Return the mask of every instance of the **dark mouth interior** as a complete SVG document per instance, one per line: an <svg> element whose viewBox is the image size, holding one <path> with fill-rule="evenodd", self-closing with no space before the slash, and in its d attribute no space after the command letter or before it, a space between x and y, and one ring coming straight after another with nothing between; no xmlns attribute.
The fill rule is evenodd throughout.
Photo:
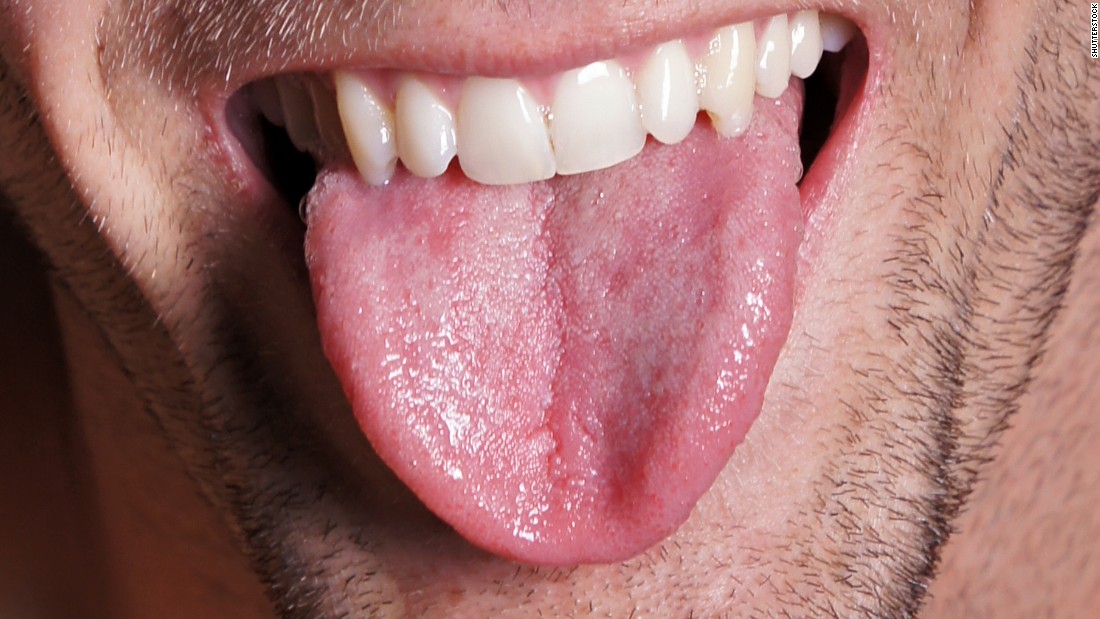
<svg viewBox="0 0 1100 619"><path fill-rule="evenodd" d="M263 142L263 158L268 164L268 181L288 203L296 208L313 185L319 170L317 164L309 154L298 151L292 143L285 129L278 127L261 116L258 120Z"/></svg>
<svg viewBox="0 0 1100 619"><path fill-rule="evenodd" d="M226 113L228 125L256 170L279 196L296 209L313 184L319 171L317 163L311 155L298 150L291 141L286 129L273 124L260 113L246 86L231 97L227 104Z"/></svg>
<svg viewBox="0 0 1100 619"><path fill-rule="evenodd" d="M827 53L823 57L818 69L809 77L804 80L805 98L799 140L803 170L809 170L828 139L838 114L840 74L843 61L842 54L832 54Z"/></svg>
<svg viewBox="0 0 1100 619"><path fill-rule="evenodd" d="M273 189L297 215L304 198L313 185L319 170L319 164L311 154L301 152L293 145L285 129L271 123L260 114L246 87L232 97L227 107L227 115L231 128L258 171L267 181ZM809 170L826 143L837 120L847 113L849 101L842 101L840 95L841 87L844 77L853 78L860 84L867 71L864 39L859 35L841 52L824 54L818 69L804 81L805 99L800 137L801 155L804 170Z"/></svg>

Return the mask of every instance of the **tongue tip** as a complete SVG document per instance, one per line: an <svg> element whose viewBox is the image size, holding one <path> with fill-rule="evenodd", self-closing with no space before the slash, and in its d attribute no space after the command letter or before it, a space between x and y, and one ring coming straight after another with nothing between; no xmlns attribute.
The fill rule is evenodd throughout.
<svg viewBox="0 0 1100 619"><path fill-rule="evenodd" d="M746 418L744 423L728 429L723 440L688 440L698 448L686 454L683 445L665 445L663 450L675 457L649 455L634 463L634 475L596 475L594 481L614 477L620 481L602 486L569 484L543 484L537 497L528 492L547 479L545 473L522 475L512 471L465 469L464 476L457 476L445 466L423 466L423 458L410 455L399 441L380 441L377 452L419 499L470 544L502 558L529 566L568 567L589 564L611 564L636 557L668 537L682 526L724 467L735 446L741 442L751 418ZM389 432L368 414L359 418L367 437L385 436ZM496 504L486 504L485 496L496 496ZM732 413L736 418L754 411L743 410Z"/></svg>
<svg viewBox="0 0 1100 619"><path fill-rule="evenodd" d="M540 529L517 532L512 526L485 527L486 519L479 514L466 522L461 516L451 522L456 531L470 543L494 555L525 565L540 567L568 567L590 564L610 564L634 558L673 534L689 518L694 500L670 514L654 514L649 510L612 517L600 517L579 521L574 514L545 515Z"/></svg>
<svg viewBox="0 0 1100 619"><path fill-rule="evenodd" d="M424 504L473 546L506 559L532 566L563 567L587 564L608 564L632 558L672 534L689 516L695 504L708 488L727 457L707 458L713 471L699 471L685 477L685 466L660 465L652 459L637 469L660 469L630 488L591 484L546 483L550 476L535 463L519 465L507 472L488 467L464 467L460 471L440 462L427 463L423 453L409 447L409 441L385 439L395 432L369 410L356 411L361 427L381 458ZM493 444L484 451L498 451L501 446Z"/></svg>
<svg viewBox="0 0 1100 619"><path fill-rule="evenodd" d="M648 532L643 537L633 533L620 537L609 536L601 542L594 542L589 539L574 538L564 542L557 540L541 542L536 541L525 544L510 543L506 546L496 546L482 545L472 542L493 554L517 563L534 567L573 567L583 565L604 565L622 562L636 557L665 539L677 529L678 525L667 530L661 529Z"/></svg>

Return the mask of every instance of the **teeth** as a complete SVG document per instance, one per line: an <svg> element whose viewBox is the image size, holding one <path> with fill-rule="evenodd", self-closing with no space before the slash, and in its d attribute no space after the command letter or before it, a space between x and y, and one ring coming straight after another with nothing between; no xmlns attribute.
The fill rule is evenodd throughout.
<svg viewBox="0 0 1100 619"><path fill-rule="evenodd" d="M339 114L344 126L348 148L361 175L369 185L384 185L393 175L397 157L394 135L394 122L391 113L366 84L353 74L337 71L334 76Z"/></svg>
<svg viewBox="0 0 1100 619"><path fill-rule="evenodd" d="M283 79L276 82L278 93L285 116L287 133L291 141L298 150L304 152L308 151L311 145L318 141L319 135L314 122L314 115L311 94L296 80Z"/></svg>
<svg viewBox="0 0 1100 619"><path fill-rule="evenodd" d="M768 98L778 98L786 89L790 79L791 38L787 15L771 17L757 43L756 93Z"/></svg>
<svg viewBox="0 0 1100 619"><path fill-rule="evenodd" d="M823 50L819 16L817 11L802 11L795 14L790 21L790 33L791 43L790 68L793 75L803 79L809 77L816 69L821 58Z"/></svg>
<svg viewBox="0 0 1100 619"><path fill-rule="evenodd" d="M667 144L675 144L685 139L694 126L699 109L699 99L694 78L694 66L686 47L681 41L675 41L658 47L644 65L637 78L637 87L644 128L656 139Z"/></svg>
<svg viewBox="0 0 1100 619"><path fill-rule="evenodd" d="M824 52L840 52L855 35L856 27L848 20L840 16L829 14L820 14L820 28Z"/></svg>
<svg viewBox="0 0 1100 619"><path fill-rule="evenodd" d="M586 67L565 73L560 80L551 109L550 132L555 151L558 173L564 175L582 173L610 167L637 155L644 147L646 132L642 126L633 83L618 62L609 61L592 63Z"/></svg>
<svg viewBox="0 0 1100 619"><path fill-rule="evenodd" d="M548 179L556 173L555 161L543 115L531 94L516 80L475 77L466 80L459 105L457 132L459 162L466 175L477 182L492 185L516 184Z"/></svg>
<svg viewBox="0 0 1100 619"><path fill-rule="evenodd" d="M750 22L720 29L709 44L707 53L703 61L703 85L700 96L701 108L706 110L716 130L724 136L733 137L742 134L749 125L753 113L755 41L754 27Z"/></svg>
<svg viewBox="0 0 1100 619"><path fill-rule="evenodd" d="M315 81L310 82L310 93L314 115L315 126L320 137L321 144L333 145L339 144L343 133L343 129L335 99L331 91L323 85Z"/></svg>
<svg viewBox="0 0 1100 619"><path fill-rule="evenodd" d="M700 110L706 111L715 130L725 137L741 136L751 124L755 96L778 98L786 91L792 76L805 79L817 69L824 51L839 51L855 36L856 26L843 18L808 10L766 19L758 37L755 23L747 22L718 29L698 56L690 54L696 43L676 40L657 46L636 66L609 59L563 73L553 85L535 80L530 87L520 80L479 77L464 78L455 88L434 86L450 82L406 74L370 76L372 87L358 74L338 71L333 74L336 96L321 82L290 77L258 82L251 91L259 111L274 124L285 125L291 141L301 150L326 157L339 152L340 133L364 181L374 185L385 185L393 176L398 158L412 175L428 178L443 174L457 155L462 171L473 181L493 185L517 184L608 168L635 156L645 147L647 134L666 144L678 144L690 135Z"/></svg>
<svg viewBox="0 0 1100 619"><path fill-rule="evenodd" d="M397 151L403 164L415 175L422 177L433 177L441 175L447 168L452 158L457 154L455 121L453 114L428 86L416 78L410 78L401 83L396 98L396 125Z"/></svg>
<svg viewBox="0 0 1100 619"><path fill-rule="evenodd" d="M274 125L281 127L285 127L285 120L284 113L278 90L277 80L262 80L252 84L253 89L252 93L257 103L260 113L270 122Z"/></svg>

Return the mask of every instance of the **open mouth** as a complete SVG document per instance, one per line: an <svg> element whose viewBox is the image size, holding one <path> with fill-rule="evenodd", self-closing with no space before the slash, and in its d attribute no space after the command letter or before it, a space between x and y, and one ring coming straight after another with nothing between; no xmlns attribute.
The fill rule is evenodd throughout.
<svg viewBox="0 0 1100 619"><path fill-rule="evenodd" d="M676 530L706 492L760 411L771 371L786 340L796 298L798 253L814 197L831 174L823 168L844 145L836 130L853 113L867 74L867 44L853 26L841 18L805 11L762 18L667 42L552 75L503 77L457 76L350 67L274 76L247 85L226 102L226 126L235 137L228 150L244 161L249 186L277 193L304 221L302 232L322 344L360 425L376 452L433 512L482 549L527 563L562 565L620 560L640 552Z"/></svg>

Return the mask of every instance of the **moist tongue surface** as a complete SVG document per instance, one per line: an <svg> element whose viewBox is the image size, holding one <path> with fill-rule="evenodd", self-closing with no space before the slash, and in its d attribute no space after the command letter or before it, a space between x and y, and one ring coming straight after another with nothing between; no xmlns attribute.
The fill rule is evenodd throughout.
<svg viewBox="0 0 1100 619"><path fill-rule="evenodd" d="M651 142L639 157L608 170L518 187L477 186L454 171L431 181L400 174L384 188L366 187L349 168L325 170L311 195L307 253L324 348L374 449L429 508L472 542L488 550L528 563L556 565L623 560L675 531L714 480L760 410L766 384L789 327L795 254L800 237L798 124L801 108L800 89L792 88L778 101L757 99L756 119L746 137L722 140L703 121L684 143L670 147Z"/></svg>

